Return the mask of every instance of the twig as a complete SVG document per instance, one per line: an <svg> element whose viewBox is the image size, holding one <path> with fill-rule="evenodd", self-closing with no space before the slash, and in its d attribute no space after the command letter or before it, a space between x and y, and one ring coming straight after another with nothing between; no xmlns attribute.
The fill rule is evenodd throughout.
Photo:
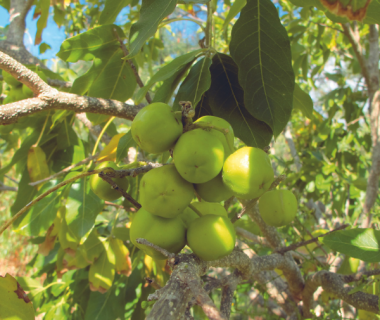
<svg viewBox="0 0 380 320"><path fill-rule="evenodd" d="M97 158L98 154L97 154L93 156L90 156L87 158L62 170L61 171L50 176L44 179L29 183L29 185L34 186L38 185L42 183L53 179L65 173L68 173L70 170L83 164L85 164Z"/></svg>
<svg viewBox="0 0 380 320"><path fill-rule="evenodd" d="M318 238L326 236L336 231L344 229L350 226L349 224L345 224L343 225L338 227L322 235L315 237L311 238L311 239L293 244L289 246L276 249L275 252L282 254L283 254L286 252L294 250L298 248L318 241Z"/></svg>
<svg viewBox="0 0 380 320"><path fill-rule="evenodd" d="M270 245L267 240L266 238L258 236L248 231L243 228L237 227L235 227L236 234L244 238L253 242L253 243L262 245L267 246L269 247Z"/></svg>
<svg viewBox="0 0 380 320"><path fill-rule="evenodd" d="M158 290L162 288L155 280L148 277L145 277L146 282L155 289Z"/></svg>
<svg viewBox="0 0 380 320"><path fill-rule="evenodd" d="M134 206L135 206L136 209L140 209L141 208L141 204L139 203L130 195L122 188L117 185L105 172L100 172L99 175L100 179L101 178L112 186L113 189L117 191ZM111 169L113 168L109 168L107 167L107 169ZM102 168L102 170L106 169L106 168Z"/></svg>
<svg viewBox="0 0 380 320"><path fill-rule="evenodd" d="M147 240L142 238L138 238L137 240L136 238L136 242L140 244L148 246L154 249L170 259L174 259L175 258L175 254L168 251L167 250L160 247L152 243Z"/></svg>
<svg viewBox="0 0 380 320"><path fill-rule="evenodd" d="M138 86L143 89L144 85L139 75L136 67L131 59L126 60L129 64L135 76ZM113 32L120 44L121 48L123 51L125 57L129 55L129 52L122 40L119 36L117 30L113 28ZM149 104L153 103L149 93L148 91L145 96L148 103Z"/></svg>

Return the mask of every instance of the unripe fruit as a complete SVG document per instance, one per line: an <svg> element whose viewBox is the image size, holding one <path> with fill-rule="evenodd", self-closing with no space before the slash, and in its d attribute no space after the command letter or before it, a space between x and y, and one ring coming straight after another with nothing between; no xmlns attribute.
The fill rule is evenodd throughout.
<svg viewBox="0 0 380 320"><path fill-rule="evenodd" d="M224 147L225 154L225 158L227 158L230 154L234 152L234 134L232 126L225 120L222 118L217 117L208 115L209 116L204 116L196 120L194 123L205 124L229 130L227 134L223 134L223 133L217 130L213 129L211 129L211 133L212 131L221 141Z"/></svg>
<svg viewBox="0 0 380 320"><path fill-rule="evenodd" d="M223 168L222 177L225 184L233 193L237 197L245 199L250 199L260 197L270 186L274 179L274 173L268 156L262 149L251 147L244 147L239 149L229 156L225 162Z"/></svg>
<svg viewBox="0 0 380 320"><path fill-rule="evenodd" d="M279 227L288 224L295 218L297 211L298 205L297 200L293 193L288 190L274 190L266 192L260 199L259 202L259 210L264 222L271 226Z"/></svg>
<svg viewBox="0 0 380 320"><path fill-rule="evenodd" d="M180 175L186 180L192 183L203 183L212 179L218 175L223 167L224 157L224 149L222 143L214 136L202 129L196 129L187 132L182 135L174 147L173 155L174 163Z"/></svg>
<svg viewBox="0 0 380 320"><path fill-rule="evenodd" d="M223 181L222 177L222 173L219 173L216 177L204 183L198 184L194 184L194 187L199 196L204 200L210 202L219 202L224 201L228 199L233 196L233 192L227 188Z"/></svg>
<svg viewBox="0 0 380 320"><path fill-rule="evenodd" d="M187 230L191 222L200 217L189 207L187 207L178 217L182 220L184 224Z"/></svg>
<svg viewBox="0 0 380 320"><path fill-rule="evenodd" d="M166 165L151 170L143 176L140 185L140 203L146 210L153 214L166 218L173 218L182 212L190 203L194 195L193 185L187 181L183 179L177 171L174 165Z"/></svg>
<svg viewBox="0 0 380 320"><path fill-rule="evenodd" d="M202 201L200 202L195 202L191 203L192 206L202 214L202 216L207 215L216 215L221 216L228 217L228 214L226 210L221 204L217 203L215 203Z"/></svg>
<svg viewBox="0 0 380 320"><path fill-rule="evenodd" d="M106 201L112 201L117 199L122 196L118 191L112 188L110 184L105 181L96 174L91 176L90 181L90 187L93 192L100 198ZM129 181L125 178L114 178L113 181L121 188L126 191L129 186ZM110 161L105 161L98 165L95 169L99 169L107 167L110 167L115 170L119 170L118 166L114 162Z"/></svg>
<svg viewBox="0 0 380 320"><path fill-rule="evenodd" d="M157 102L149 105L140 110L133 120L131 128L132 136L133 138L140 147L147 152L155 154L166 151L172 148L182 133L183 127L180 116L176 116L169 105Z"/></svg>
<svg viewBox="0 0 380 320"><path fill-rule="evenodd" d="M191 222L187 232L187 241L189 246L198 257L206 261L210 261L219 259L231 253L235 245L236 236L234 227L227 217L212 215L205 215Z"/></svg>
<svg viewBox="0 0 380 320"><path fill-rule="evenodd" d="M181 249L186 245L186 232L185 225L179 217L171 219L168 219L157 216L150 213L141 207L135 215L130 228L130 239L134 245L142 250L148 255L156 259L166 259L165 256L151 247L137 243L135 239L143 238L152 243L175 254L181 251Z"/></svg>

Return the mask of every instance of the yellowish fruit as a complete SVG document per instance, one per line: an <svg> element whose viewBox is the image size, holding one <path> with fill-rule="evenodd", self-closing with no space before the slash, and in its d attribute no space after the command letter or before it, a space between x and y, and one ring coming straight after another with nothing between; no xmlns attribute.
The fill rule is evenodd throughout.
<svg viewBox="0 0 380 320"><path fill-rule="evenodd" d="M251 147L244 147L239 149L229 156L225 162L223 167L222 176L224 184L232 191L235 196L245 199L250 199L260 197L264 192L268 190L274 179L274 173L268 156L262 149Z"/></svg>
<svg viewBox="0 0 380 320"><path fill-rule="evenodd" d="M194 184L194 187L199 196L206 201L211 202L219 202L224 201L228 199L233 196L233 192L224 184L222 177L222 173L219 173L216 177L204 183L198 184Z"/></svg>
<svg viewBox="0 0 380 320"><path fill-rule="evenodd" d="M110 184L105 181L96 174L91 176L90 181L90 187L93 192L100 198L106 201L112 201L117 199L122 196L118 191L112 188ZM129 181L125 178L116 178L112 180L120 187L126 191L129 186ZM98 165L95 169L102 169L100 168L110 167L115 170L119 170L118 166L113 162L109 161L105 161Z"/></svg>
<svg viewBox="0 0 380 320"><path fill-rule="evenodd" d="M222 143L216 137L202 129L196 129L184 133L179 139L174 148L173 155L174 163L180 175L186 180L192 183L204 183L212 179L218 175L223 167L224 157L224 148Z"/></svg>
<svg viewBox="0 0 380 320"><path fill-rule="evenodd" d="M171 219L164 218L152 214L143 208L141 208L135 215L130 228L130 240L134 245L142 250L148 255L156 259L166 259L166 257L161 253L149 246L140 244L136 242L136 239L143 238L156 245L168 251L176 254L186 245L186 232L185 225L179 217Z"/></svg>
<svg viewBox="0 0 380 320"><path fill-rule="evenodd" d="M211 214L212 215L206 215L192 221L187 231L187 241L189 246L198 257L206 261L210 261L219 259L231 253L235 245L236 236L234 226L227 217L220 216Z"/></svg>
<svg viewBox="0 0 380 320"><path fill-rule="evenodd" d="M165 165L151 170L143 176L140 185L140 203L146 210L153 214L166 218L173 218L182 212L190 203L194 195L193 185L187 181L183 179L177 171L174 165Z"/></svg>
<svg viewBox="0 0 380 320"><path fill-rule="evenodd" d="M181 115L177 116L169 105L157 102L149 105L140 110L133 120L131 128L132 136L135 141L141 148L147 152L155 154L164 152L174 147L175 143L182 133L183 127L181 120Z"/></svg>
<svg viewBox="0 0 380 320"><path fill-rule="evenodd" d="M293 221L296 215L298 207L297 199L291 191L287 190L272 190L267 192L260 198L259 203L259 209L261 216L266 224L278 227L286 225Z"/></svg>

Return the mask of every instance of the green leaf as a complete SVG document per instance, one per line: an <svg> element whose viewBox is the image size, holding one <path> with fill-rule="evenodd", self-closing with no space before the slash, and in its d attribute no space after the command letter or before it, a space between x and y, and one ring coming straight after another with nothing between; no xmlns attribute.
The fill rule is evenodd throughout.
<svg viewBox="0 0 380 320"><path fill-rule="evenodd" d="M202 53L206 49L199 49L180 56L174 59L166 65L159 69L159 71L153 75L153 76L144 87L139 90L136 95L135 102L136 104L142 101L144 97L150 88L156 83L168 79L173 76L178 72L186 65L194 62L197 56Z"/></svg>
<svg viewBox="0 0 380 320"><path fill-rule="evenodd" d="M294 77L289 39L287 33L278 16L277 10L270 0L248 0L232 30L230 46L231 55L239 67L239 83L243 87L245 107L252 116L268 124L276 137L281 133L290 117L293 105Z"/></svg>
<svg viewBox="0 0 380 320"><path fill-rule="evenodd" d="M115 30L121 39L125 38L123 31L118 26L112 25L106 25L102 26L96 27L76 36L69 38L62 43L60 50L56 55L67 62L76 62L80 60L90 61L96 58L102 59L106 57L112 56L114 52L120 49L120 44L115 34Z"/></svg>
<svg viewBox="0 0 380 320"><path fill-rule="evenodd" d="M42 199L33 206L31 208L28 212L24 213L20 218L15 221L14 226L14 231L24 235L35 236L41 235L48 230L53 223L57 213L60 203L60 199L61 191L56 191L51 193ZM44 184L38 194L39 195L47 191L58 183L57 180L53 180Z"/></svg>
<svg viewBox="0 0 380 320"><path fill-rule="evenodd" d="M120 138L117 149L116 156L116 163L118 163L123 159L128 156L128 149L134 145L135 143L132 137L131 130L129 130L125 135Z"/></svg>
<svg viewBox="0 0 380 320"><path fill-rule="evenodd" d="M34 320L34 310L33 306L31 302L24 291L18 283L15 278L8 274L7 273L4 277L0 276L0 319L21 320Z"/></svg>
<svg viewBox="0 0 380 320"><path fill-rule="evenodd" d="M300 88L298 84L295 84L293 95L293 108L301 111L303 115L310 119L314 118L313 117L313 102L310 96Z"/></svg>
<svg viewBox="0 0 380 320"><path fill-rule="evenodd" d="M142 5L140 11L140 16L138 21L132 25L130 32L129 42L129 46L130 52L127 58L132 58L138 54L145 43L147 39L154 35L158 27L158 24L166 17L173 12L177 4L177 0L143 0Z"/></svg>
<svg viewBox="0 0 380 320"><path fill-rule="evenodd" d="M82 240L79 242L85 241L84 238L93 227L95 223L96 216L102 211L105 202L93 193L86 178L82 178L71 185L66 204L66 220L69 231L70 230L74 237Z"/></svg>
<svg viewBox="0 0 380 320"><path fill-rule="evenodd" d="M173 110L180 110L181 108L178 101L188 101L192 102L192 106L196 106L200 100L203 94L210 88L211 82L211 75L209 70L212 60L208 57L204 57L206 58L201 59L191 68L189 73L181 85L176 96L173 106Z"/></svg>
<svg viewBox="0 0 380 320"><path fill-rule="evenodd" d="M175 91L177 87L180 82L192 65L193 61L192 61L187 64L183 65L180 69L169 78L163 82L163 83L157 90L154 96L153 101L154 102L158 102L169 103L169 102Z"/></svg>
<svg viewBox="0 0 380 320"><path fill-rule="evenodd" d="M13 216L33 199L37 193L37 189L36 188L29 185L30 181L30 178L29 173L26 167L25 167L20 181L16 198L11 208L11 212L12 216Z"/></svg>
<svg viewBox="0 0 380 320"><path fill-rule="evenodd" d="M17 163L22 160L26 159L29 151L32 145L35 144L38 139L39 135L40 134L36 131L32 131L34 132L30 135L28 135L22 143L20 148L18 148L12 158L12 159L9 164L5 166L0 169L0 177L5 174Z"/></svg>
<svg viewBox="0 0 380 320"><path fill-rule="evenodd" d="M364 18L363 23L370 24L380 24L380 1L378 0L372 0L369 5L367 9L366 17Z"/></svg>
<svg viewBox="0 0 380 320"><path fill-rule="evenodd" d="M100 16L99 20L99 24L103 25L107 24L111 24L114 23L118 15L122 9L130 4L131 0L106 0L104 9L103 10Z"/></svg>
<svg viewBox="0 0 380 320"><path fill-rule="evenodd" d="M46 52L47 50L51 49L51 46L48 44L44 42L40 44L39 49L39 53L42 54Z"/></svg>
<svg viewBox="0 0 380 320"><path fill-rule="evenodd" d="M362 260L366 262L380 262L380 231L370 228L366 229L360 228L355 229L336 231L322 238L322 242L327 246L333 250L340 252L348 256L356 258Z"/></svg>
<svg viewBox="0 0 380 320"><path fill-rule="evenodd" d="M207 94L209 106L213 115L219 117L223 118L229 122L233 128L235 136L242 140L246 145L263 148L269 144L272 137L272 132L268 125L263 122L256 119L246 110L244 103L244 92L238 81L238 67L230 56L220 53L216 53L213 58L212 64L210 68L211 76L211 86Z"/></svg>
<svg viewBox="0 0 380 320"><path fill-rule="evenodd" d="M45 28L46 28L47 25L48 15L49 17L50 0L40 0L37 8L40 10L40 16L37 22L37 30L35 38L35 43L33 44L37 45L41 43L42 39L42 33Z"/></svg>
<svg viewBox="0 0 380 320"><path fill-rule="evenodd" d="M57 149L55 150L59 150L66 149L71 146L78 145L79 141L78 137L76 133L68 122L68 121L64 120L61 124L59 129L58 131L58 135L56 139L57 143Z"/></svg>
<svg viewBox="0 0 380 320"><path fill-rule="evenodd" d="M247 0L235 0L228 13L226 17L222 28L225 29L233 18L239 13L246 4L247 2Z"/></svg>
<svg viewBox="0 0 380 320"><path fill-rule="evenodd" d="M8 12L10 8L10 0L0 0L0 6L1 6L7 10Z"/></svg>
<svg viewBox="0 0 380 320"><path fill-rule="evenodd" d="M89 96L108 99L113 99L121 101L125 101L132 97L135 88L137 83L133 72L127 61L123 60L123 51L119 48L118 50L114 51L100 59L94 59L93 65L88 72L75 80L71 92L82 95L87 93Z"/></svg>

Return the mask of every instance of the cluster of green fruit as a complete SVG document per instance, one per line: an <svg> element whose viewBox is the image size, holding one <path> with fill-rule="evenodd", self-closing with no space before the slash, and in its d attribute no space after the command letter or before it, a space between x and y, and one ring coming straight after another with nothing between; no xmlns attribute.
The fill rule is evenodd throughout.
<svg viewBox="0 0 380 320"><path fill-rule="evenodd" d="M268 155L260 148L244 147L235 151L233 130L230 124L223 119L212 116L204 116L188 126L180 113L174 112L169 105L162 103L153 103L140 111L136 116L131 127L132 137L143 150L155 155L172 149L173 163L153 169L144 175L140 183L139 198L142 208L131 218L130 236L132 243L149 255L157 259L166 259L164 255L151 247L137 242L137 238L143 238L156 245L173 253L178 253L187 244L195 254L204 260L215 260L228 255L234 248L236 235L235 230L224 208L220 203L234 196L245 199L259 198L268 190L274 179L274 174ZM266 193L260 202L260 206L263 212L270 211L267 215L273 218L265 219L271 224L276 225L289 223L294 217L297 205L294 195L288 190L274 190ZM193 202L196 193L203 200ZM277 206L280 211L273 214L272 208ZM272 217L282 215L281 219ZM93 192L99 195L94 187ZM109 192L115 191L108 187Z"/></svg>

